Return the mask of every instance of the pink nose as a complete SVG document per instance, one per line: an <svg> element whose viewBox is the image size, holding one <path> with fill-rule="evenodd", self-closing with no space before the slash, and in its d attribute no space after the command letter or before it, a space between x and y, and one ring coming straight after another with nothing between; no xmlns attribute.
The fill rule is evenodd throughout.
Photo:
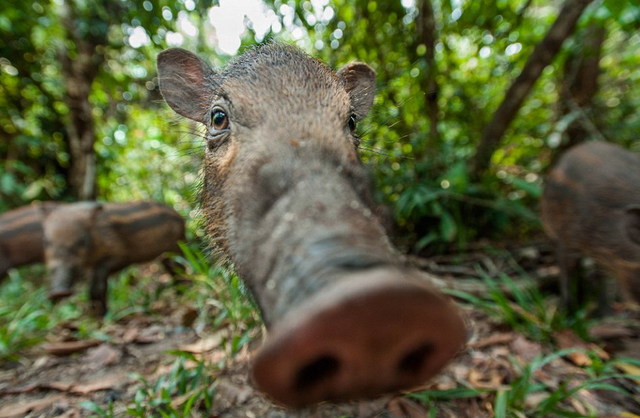
<svg viewBox="0 0 640 418"><path fill-rule="evenodd" d="M339 401L364 398L419 386L439 372L443 367L463 346L466 334L464 322L457 308L444 296L434 289L414 280L407 280L406 274L394 269L381 268L340 278L331 288L324 290L288 313L282 321L274 326L268 340L254 361L253 375L256 385L274 400L290 406L298 407L323 401Z"/></svg>

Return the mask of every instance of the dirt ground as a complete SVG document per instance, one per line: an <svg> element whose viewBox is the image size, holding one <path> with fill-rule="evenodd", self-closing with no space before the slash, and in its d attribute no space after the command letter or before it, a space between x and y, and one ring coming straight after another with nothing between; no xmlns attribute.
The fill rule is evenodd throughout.
<svg viewBox="0 0 640 418"><path fill-rule="evenodd" d="M225 359L226 353L219 348L226 329L198 333L183 323L189 311L173 306L165 306L167 314L154 316L134 315L104 326L102 330L110 342L71 339L74 324L64 324L51 333L47 341L31 350L18 362L0 365L0 418L17 417L69 417L92 416L91 412L79 406L80 402L90 400L104 407L112 401L114 416L127 416L126 409L143 383L137 374L150 382L168 373L176 358L169 350L179 349L214 363ZM521 373L518 369L553 350L509 329L475 309L465 308L471 334L466 349L436 378L418 390L430 389L445 390L462 386L488 390L477 396L440 401L434 405L401 395L383 397L379 399L338 405L326 404L300 411L288 411L274 405L253 389L248 379L251 354L259 345L260 335L216 372L213 417L425 417L435 410L440 417L490 417L495 415L494 404L495 393L512 385ZM640 312L635 308L620 304L615 306L615 314L588 331L595 341L587 344L567 329L554 335L556 349L578 347L591 349L603 360L619 357L640 358ZM580 416L594 412L601 417L640 417L640 374L637 368L626 368L619 373L639 375L639 379L617 378L606 382L625 390L627 394L606 390L581 390L562 404ZM514 265L512 259L480 252L461 257L414 261L424 269L441 277L440 285L477 293L483 291L481 282L459 278L476 276L474 268L479 263L497 271L508 271ZM552 388L564 385L577 385L589 378L584 366L593 360L583 354L576 353L555 359L536 371L530 378ZM531 276L543 281L557 274L557 270L534 245L514 252L518 266L527 268ZM526 396L522 409L531 410L549 394L538 390ZM185 399L176 398L174 402L178 405ZM527 265L528 258L538 260Z"/></svg>

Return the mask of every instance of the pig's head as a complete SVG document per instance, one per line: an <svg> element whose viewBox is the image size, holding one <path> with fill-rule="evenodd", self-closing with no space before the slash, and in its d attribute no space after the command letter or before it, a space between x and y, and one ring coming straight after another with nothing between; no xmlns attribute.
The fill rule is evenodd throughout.
<svg viewBox="0 0 640 418"><path fill-rule="evenodd" d="M332 171L352 178L352 186L368 200L367 180L359 164L356 149L358 141L354 135L355 123L367 113L373 102L375 91L375 73L368 65L360 63L350 64L336 75L318 61L311 59L294 48L272 45L251 50L231 64L225 72L215 72L192 53L177 48L159 54L158 63L160 87L166 101L176 112L206 126L206 162L204 200L209 217L208 226L211 234L238 259L237 248L230 249L236 240L247 243L243 236L253 234L256 220L263 217L278 199L310 177L316 177L319 169ZM252 228L245 230L243 223L246 218ZM245 252L244 243L239 252Z"/></svg>
<svg viewBox="0 0 640 418"><path fill-rule="evenodd" d="M49 298L55 302L73 294L73 286L77 279L85 275L87 257L92 249L92 242L91 235L96 216L102 205L94 202L86 202L88 203L62 207L48 211L44 214L43 233L45 260L50 282Z"/></svg>
<svg viewBox="0 0 640 418"><path fill-rule="evenodd" d="M367 64L351 63L336 73L294 47L272 44L250 50L234 61L223 71L215 71L193 54L181 49L169 49L158 56L159 85L166 102L178 113L205 126L205 172L203 200L210 236L223 247L257 299L271 335L254 362L253 375L257 386L279 401L294 407L320 401L366 397L418 385L437 372L462 347L465 331L460 315L448 299L418 279L418 272L404 268L372 210L368 178L358 158L355 125L370 110L375 94L375 73Z"/></svg>

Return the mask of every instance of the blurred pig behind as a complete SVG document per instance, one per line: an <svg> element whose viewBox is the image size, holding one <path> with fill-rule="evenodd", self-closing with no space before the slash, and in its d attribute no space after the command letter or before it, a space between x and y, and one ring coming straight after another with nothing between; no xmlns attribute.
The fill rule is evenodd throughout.
<svg viewBox="0 0 640 418"><path fill-rule="evenodd" d="M592 141L575 146L565 153L546 178L541 204L543 226L548 234L556 242L561 272L561 295L563 304L572 311L577 307L584 283L573 281L571 267L578 252L593 258L607 272L617 279L624 296L640 303L640 157L635 154L616 145L598 141Z"/></svg>
<svg viewBox="0 0 640 418"><path fill-rule="evenodd" d="M70 295L76 278L89 277L89 294L93 312L98 315L104 315L107 310L107 280L110 275L132 264L150 261L166 252L179 252L178 241L183 240L185 231L184 221L176 211L165 205L153 202L112 203L80 202L55 208L46 214L43 222L45 255L46 263L51 284L50 298L56 300Z"/></svg>
<svg viewBox="0 0 640 418"><path fill-rule="evenodd" d="M9 269L44 261L42 219L44 210L48 211L62 204L51 202L43 202L21 207L4 213L0 217L0 281L5 277Z"/></svg>

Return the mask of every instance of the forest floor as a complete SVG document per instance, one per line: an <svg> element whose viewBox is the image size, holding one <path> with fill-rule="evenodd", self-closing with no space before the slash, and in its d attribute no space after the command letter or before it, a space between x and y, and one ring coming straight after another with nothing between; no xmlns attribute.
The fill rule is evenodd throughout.
<svg viewBox="0 0 640 418"><path fill-rule="evenodd" d="M91 326L91 332L84 331L87 319L80 316L54 324L37 342L0 364L0 417L163 416L260 417L428 417L561 416L640 417L640 310L630 305L614 303L613 314L603 319L585 320L575 327L558 326L553 297L540 298L540 283L552 283L559 272L545 248L535 244L506 251L472 251L464 255L412 260L424 270L439 276L438 282L462 305L471 331L466 349L437 377L413 392L346 404L325 404L299 411L288 411L272 404L253 388L248 379L251 356L259 348L264 330L259 324L242 328L242 341L237 340L238 328L230 314L212 326L199 322L203 311L221 312L211 301L199 306L185 295L171 290L157 291L158 283L166 279L154 264L146 267L152 280L135 284L148 294L159 294L144 311L128 310L120 304L121 314Z"/></svg>

